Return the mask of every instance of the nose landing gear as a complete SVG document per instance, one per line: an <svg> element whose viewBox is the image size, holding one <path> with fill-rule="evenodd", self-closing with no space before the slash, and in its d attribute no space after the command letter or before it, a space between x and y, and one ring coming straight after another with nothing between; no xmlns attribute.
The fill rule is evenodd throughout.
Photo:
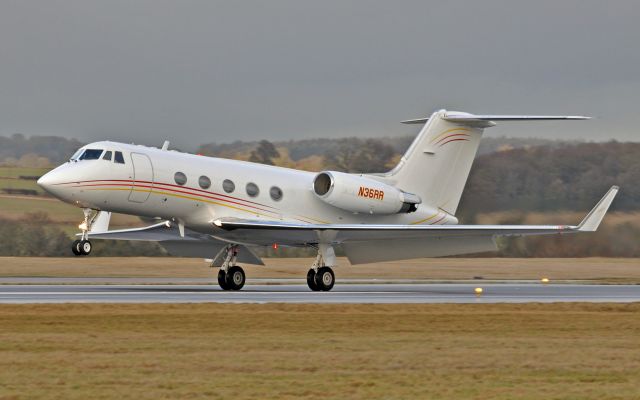
<svg viewBox="0 0 640 400"><path fill-rule="evenodd" d="M84 217L84 221L78 226L82 231L82 235L80 240L75 240L72 244L71 249L74 255L79 256L85 256L90 254L92 249L92 245L88 238L88 233L90 230L92 224L97 217L99 213L93 213L93 210L89 209L83 209Z"/></svg>
<svg viewBox="0 0 640 400"><path fill-rule="evenodd" d="M77 256L81 256L88 255L90 254L92 249L92 245L90 241L88 240L75 240L72 244L72 252Z"/></svg>

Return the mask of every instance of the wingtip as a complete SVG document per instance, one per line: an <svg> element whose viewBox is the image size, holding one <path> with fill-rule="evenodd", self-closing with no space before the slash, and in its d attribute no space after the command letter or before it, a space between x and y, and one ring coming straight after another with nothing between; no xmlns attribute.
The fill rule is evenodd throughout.
<svg viewBox="0 0 640 400"><path fill-rule="evenodd" d="M602 221L619 190L619 186L613 185L596 205L581 222L578 226L578 231L585 232L592 232L596 231Z"/></svg>

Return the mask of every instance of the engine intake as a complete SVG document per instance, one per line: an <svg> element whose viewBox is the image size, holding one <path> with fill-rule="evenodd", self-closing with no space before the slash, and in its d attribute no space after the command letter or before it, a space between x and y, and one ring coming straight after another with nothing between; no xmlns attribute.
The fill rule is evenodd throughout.
<svg viewBox="0 0 640 400"><path fill-rule="evenodd" d="M332 171L325 171L320 173L314 178L313 185L314 193L323 201L338 208L355 213L364 213L384 215L415 212L422 199L413 194L404 192L394 187L366 177Z"/></svg>

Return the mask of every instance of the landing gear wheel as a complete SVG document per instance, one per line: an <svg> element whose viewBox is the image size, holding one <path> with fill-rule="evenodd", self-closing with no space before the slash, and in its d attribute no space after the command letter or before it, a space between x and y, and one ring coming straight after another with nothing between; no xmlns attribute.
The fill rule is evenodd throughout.
<svg viewBox="0 0 640 400"><path fill-rule="evenodd" d="M84 240L80 242L79 246L80 254L83 255L88 255L90 254L92 249L92 245L90 241L88 240Z"/></svg>
<svg viewBox="0 0 640 400"><path fill-rule="evenodd" d="M315 281L316 274L315 270L312 268L308 271L307 276L307 283L309 287L312 291L319 291L320 289L317 285Z"/></svg>
<svg viewBox="0 0 640 400"><path fill-rule="evenodd" d="M223 269L220 269L218 273L218 282L220 287L224 290L228 290L230 289L227 284L226 280L227 274Z"/></svg>
<svg viewBox="0 0 640 400"><path fill-rule="evenodd" d="M237 266L232 266L234 267L229 268L226 277L226 284L229 290L240 290L244 286L246 279L245 273L241 267Z"/></svg>
<svg viewBox="0 0 640 400"><path fill-rule="evenodd" d="M72 244L71 249L72 251L75 256L78 256L82 255L80 247L81 240L75 240Z"/></svg>
<svg viewBox="0 0 640 400"><path fill-rule="evenodd" d="M331 268L326 266L318 269L314 279L315 283L319 290L324 291L330 291L333 287L335 283L335 276Z"/></svg>

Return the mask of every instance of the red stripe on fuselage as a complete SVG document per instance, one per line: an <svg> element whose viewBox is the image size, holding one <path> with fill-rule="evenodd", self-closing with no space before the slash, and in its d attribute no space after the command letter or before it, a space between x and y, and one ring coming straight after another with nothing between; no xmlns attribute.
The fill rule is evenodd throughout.
<svg viewBox="0 0 640 400"><path fill-rule="evenodd" d="M266 206L264 207L270 207L272 210L267 209L226 199L207 195L169 188L156 186L138 184L133 182L144 182L142 181L138 181L118 180L123 183L104 183L78 184L73 187L92 187L115 186L123 186L141 188L146 188L151 190L155 189L184 194L206 198L234 204L259 210L266 212L278 213L274 207ZM215 195L215 193L209 192L204 192L206 193ZM245 201L247 203L260 204L252 202ZM88 182L99 182L97 181L85 181ZM227 198L231 196L223 196ZM241 198L237 200L243 201Z"/></svg>
<svg viewBox="0 0 640 400"><path fill-rule="evenodd" d="M56 185L81 184L95 182L124 182L128 185L134 185L138 183L150 184L155 186L159 185L177 188L190 190L203 193L210 194L227 198L244 202L274 209L277 209L271 206L227 195L219 193L206 191L204 190L189 187L170 184L159 182L154 182L138 180L86 180L88 181L71 182L61 183Z"/></svg>

